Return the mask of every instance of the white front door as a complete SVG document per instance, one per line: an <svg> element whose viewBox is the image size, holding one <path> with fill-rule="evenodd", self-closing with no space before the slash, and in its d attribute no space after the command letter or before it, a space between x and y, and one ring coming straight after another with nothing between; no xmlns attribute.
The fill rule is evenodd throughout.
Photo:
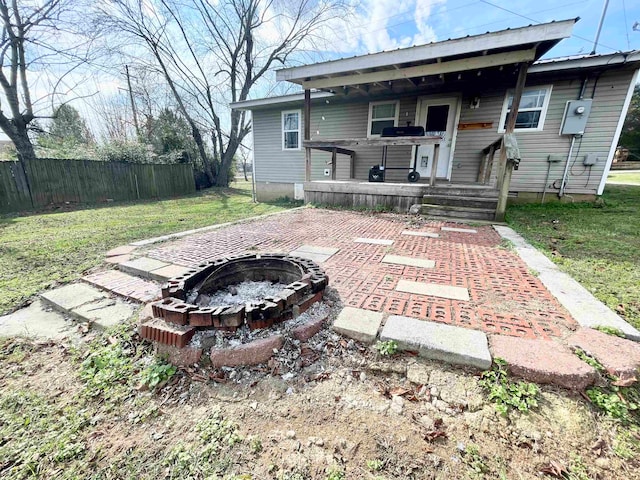
<svg viewBox="0 0 640 480"><path fill-rule="evenodd" d="M455 131L455 122L457 114L458 98L421 99L418 103L418 125L423 126L427 136L440 136L442 140L439 150L436 177L449 179L452 143ZM429 178L431 174L432 162L434 150L434 145L425 145L418 147L417 170L422 178Z"/></svg>

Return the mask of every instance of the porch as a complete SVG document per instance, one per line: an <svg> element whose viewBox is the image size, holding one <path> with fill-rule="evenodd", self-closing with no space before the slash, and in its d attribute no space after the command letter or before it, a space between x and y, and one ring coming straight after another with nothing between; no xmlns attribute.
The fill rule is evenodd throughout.
<svg viewBox="0 0 640 480"><path fill-rule="evenodd" d="M414 47L398 52L389 52L280 70L276 78L301 85L305 92L302 122L297 123L294 111L285 133L295 146L296 135L303 137L299 145L305 153L304 195L307 202L355 207L391 208L398 210L470 218L503 220L512 172L519 162L519 154L513 134L529 66L560 40L570 35L574 20L555 23ZM511 92L502 109L478 110L483 91ZM425 137L384 138L381 134L384 129L405 124L423 128ZM312 173L312 158L318 150L323 151L324 174L329 181L317 181L318 173ZM312 116L312 89L333 94L335 101L326 99L314 106L323 112ZM348 173L337 176L338 156L346 156L349 162ZM464 146L457 151L456 140L459 131L465 131ZM386 166L387 148L395 148L391 164ZM383 174L373 178L369 173L371 167ZM464 170L464 175L451 175L454 162L458 173ZM362 104L368 105L368 120L365 112ZM365 182L367 174L375 181ZM466 185L455 185L463 179ZM466 111L461 121L461 108Z"/></svg>

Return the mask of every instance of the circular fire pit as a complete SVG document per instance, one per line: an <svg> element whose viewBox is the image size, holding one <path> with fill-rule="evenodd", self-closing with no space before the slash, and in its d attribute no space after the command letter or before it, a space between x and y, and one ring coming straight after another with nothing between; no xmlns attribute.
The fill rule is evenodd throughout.
<svg viewBox="0 0 640 480"><path fill-rule="evenodd" d="M315 262L305 259L284 254L246 254L223 258L201 264L182 275L171 279L162 288L163 299L152 304L153 319L143 324L140 331L142 337L162 345L184 349L198 330L218 330L232 332L246 325L251 331L271 327L276 323L292 319L321 299L329 278ZM215 293L244 282L267 282L284 287L273 294L260 299L237 305L204 303L197 299L215 297Z"/></svg>

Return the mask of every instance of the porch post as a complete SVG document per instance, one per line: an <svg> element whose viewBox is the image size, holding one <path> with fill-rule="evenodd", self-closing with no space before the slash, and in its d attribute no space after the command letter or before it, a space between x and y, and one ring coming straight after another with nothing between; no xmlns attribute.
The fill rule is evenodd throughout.
<svg viewBox="0 0 640 480"><path fill-rule="evenodd" d="M430 179L429 183L431 187L435 186L436 180L437 171L437 167L439 152L439 143L435 143L434 146L432 162L432 166Z"/></svg>
<svg viewBox="0 0 640 480"><path fill-rule="evenodd" d="M496 211L495 220L500 222L504 221L513 167L513 163L507 161L507 152L503 141L500 151L498 174L499 197ZM511 111L508 116L505 128L505 135L510 134L514 131L520 103L526 80L529 63L526 62L519 65L518 76L514 92Z"/></svg>
<svg viewBox="0 0 640 480"><path fill-rule="evenodd" d="M331 179L334 180L336 179L336 175L337 157L337 149L333 147L332 151L331 164Z"/></svg>
<svg viewBox="0 0 640 480"><path fill-rule="evenodd" d="M309 142L310 138L310 124L311 102L310 90L305 88L304 95L304 140ZM310 183L311 179L311 148L305 146L305 181Z"/></svg>

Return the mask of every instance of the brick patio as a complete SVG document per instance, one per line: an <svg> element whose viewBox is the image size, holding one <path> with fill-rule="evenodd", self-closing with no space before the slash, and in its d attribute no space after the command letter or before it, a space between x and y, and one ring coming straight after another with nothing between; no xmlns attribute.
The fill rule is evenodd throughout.
<svg viewBox="0 0 640 480"><path fill-rule="evenodd" d="M203 261L238 253L275 252L288 253L304 245L339 248L338 252L321 265L330 276L330 285L337 289L345 305L393 314L425 319L495 333L526 338L549 339L555 337L566 337L578 325L514 252L500 246L501 237L489 226L473 227L477 233L440 230L444 226L455 227L460 225L443 222L429 222L415 225L415 217L386 214L375 215L318 209L304 209L293 212L194 235L148 248L144 255L162 261L187 266L195 266ZM470 302L395 291L399 279L468 288ZM433 260L434 269L382 263L383 256L389 254ZM355 242L356 237L394 240L391 246ZM401 234L406 231L439 233L438 238Z"/></svg>

